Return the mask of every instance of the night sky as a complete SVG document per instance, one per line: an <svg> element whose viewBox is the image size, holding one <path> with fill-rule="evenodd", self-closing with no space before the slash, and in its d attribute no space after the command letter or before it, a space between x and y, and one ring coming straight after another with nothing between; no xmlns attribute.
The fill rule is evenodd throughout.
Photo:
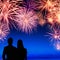
<svg viewBox="0 0 60 60"><path fill-rule="evenodd" d="M17 30L13 28L12 30L11 28L11 31L7 38L6 37L6 41L5 39L3 43L2 41L0 44L0 56L2 56L3 49L7 44L7 40L10 36L11 37L13 38L13 45L17 47L17 43L18 39L22 39L24 44L24 46L27 50L29 58L31 55L33 57L34 56L47 57L51 55L53 55L51 57L56 55L60 56L57 54L60 54L60 51L56 50L56 47L55 49L52 43L49 39L49 38L45 36L47 33L47 31L49 31L48 27L47 26L47 25L43 27L39 26L38 26L36 30L32 31L29 35L29 33L25 33L20 31L17 31Z"/></svg>
<svg viewBox="0 0 60 60"><path fill-rule="evenodd" d="M27 53L28 57L32 57L30 56L35 57L33 56L40 57L59 57L60 53L60 51L56 49L53 45L53 41L52 43L48 36L44 36L48 34L46 33L50 31L48 24L45 24L43 27L39 25L38 25L36 29L35 29L30 33L26 33L18 30L18 31L14 28L15 27L11 28L10 32L4 41L1 41L0 46L0 57L2 57L2 54L4 47L8 45L7 42L8 38L11 37L13 38L13 46L17 47L17 42L20 38L23 42L24 46L27 50ZM44 13L43 14L44 16Z"/></svg>

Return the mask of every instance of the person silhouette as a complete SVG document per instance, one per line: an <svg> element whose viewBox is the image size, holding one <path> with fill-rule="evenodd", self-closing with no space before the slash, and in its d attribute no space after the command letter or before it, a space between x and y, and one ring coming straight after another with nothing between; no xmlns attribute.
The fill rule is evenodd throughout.
<svg viewBox="0 0 60 60"><path fill-rule="evenodd" d="M27 60L27 52L26 48L24 48L22 40L18 40L17 45L17 60Z"/></svg>
<svg viewBox="0 0 60 60"><path fill-rule="evenodd" d="M13 41L13 40L14 39L10 38L8 40L8 46L4 47L2 58L4 60L16 60L16 48L12 45Z"/></svg>

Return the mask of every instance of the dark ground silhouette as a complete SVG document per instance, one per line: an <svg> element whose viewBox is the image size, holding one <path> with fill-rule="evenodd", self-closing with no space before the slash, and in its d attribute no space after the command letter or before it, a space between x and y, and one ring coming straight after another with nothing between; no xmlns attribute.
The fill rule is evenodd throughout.
<svg viewBox="0 0 60 60"><path fill-rule="evenodd" d="M17 48L16 48L11 44L13 44L13 40L14 39L10 38L8 40L8 46L4 47L2 58L4 60L27 60L27 50L24 48L22 40L18 40L17 44Z"/></svg>

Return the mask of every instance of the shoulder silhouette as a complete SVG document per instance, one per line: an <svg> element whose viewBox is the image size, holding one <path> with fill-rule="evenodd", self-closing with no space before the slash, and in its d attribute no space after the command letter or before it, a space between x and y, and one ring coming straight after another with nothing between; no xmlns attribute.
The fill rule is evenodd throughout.
<svg viewBox="0 0 60 60"><path fill-rule="evenodd" d="M16 60L27 60L27 52L26 48L24 48L22 40L18 40L17 45L17 57L18 59Z"/></svg>
<svg viewBox="0 0 60 60"><path fill-rule="evenodd" d="M16 48L12 45L13 41L12 37L11 39L10 37L8 40L8 46L4 47L3 54L2 56L3 60L16 60L16 57L15 59L16 55Z"/></svg>

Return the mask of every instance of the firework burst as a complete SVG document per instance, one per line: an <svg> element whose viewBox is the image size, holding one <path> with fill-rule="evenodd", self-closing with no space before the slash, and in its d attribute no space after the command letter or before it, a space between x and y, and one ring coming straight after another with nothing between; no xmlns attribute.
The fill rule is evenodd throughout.
<svg viewBox="0 0 60 60"><path fill-rule="evenodd" d="M4 24L0 24L0 40L2 40L6 38L6 37L9 33L9 28Z"/></svg>
<svg viewBox="0 0 60 60"><path fill-rule="evenodd" d="M45 10L51 11L52 8L56 5L56 1L50 0L39 0L38 5L38 9L43 9L41 10L47 9Z"/></svg>
<svg viewBox="0 0 60 60"><path fill-rule="evenodd" d="M54 41L55 40L60 40L60 33L59 29L54 29L54 27L51 33L47 33L50 35L50 39Z"/></svg>
<svg viewBox="0 0 60 60"><path fill-rule="evenodd" d="M53 26L51 31L52 32L48 33L47 37L48 35L51 42L52 40L54 47L58 50L60 50L60 30L58 26L57 30L55 25L55 29Z"/></svg>
<svg viewBox="0 0 60 60"><path fill-rule="evenodd" d="M54 45L57 50L60 50L60 40L58 43L57 41Z"/></svg>
<svg viewBox="0 0 60 60"><path fill-rule="evenodd" d="M17 6L17 4L19 0L10 0L12 1L8 0L4 0L0 2L0 21L5 22L8 26L9 24L9 20L13 20L16 21L12 18L16 17L14 16L17 15L17 10L21 9L20 8L18 4ZM15 17L12 17L13 16Z"/></svg>
<svg viewBox="0 0 60 60"><path fill-rule="evenodd" d="M18 22L18 26L23 32L26 31L24 32L28 32L32 31L32 29L37 27L38 22L38 18L36 14L35 15L34 11L30 10L28 10L25 8L21 10L19 10L20 12L18 16L17 16L19 19L20 20L16 22Z"/></svg>

